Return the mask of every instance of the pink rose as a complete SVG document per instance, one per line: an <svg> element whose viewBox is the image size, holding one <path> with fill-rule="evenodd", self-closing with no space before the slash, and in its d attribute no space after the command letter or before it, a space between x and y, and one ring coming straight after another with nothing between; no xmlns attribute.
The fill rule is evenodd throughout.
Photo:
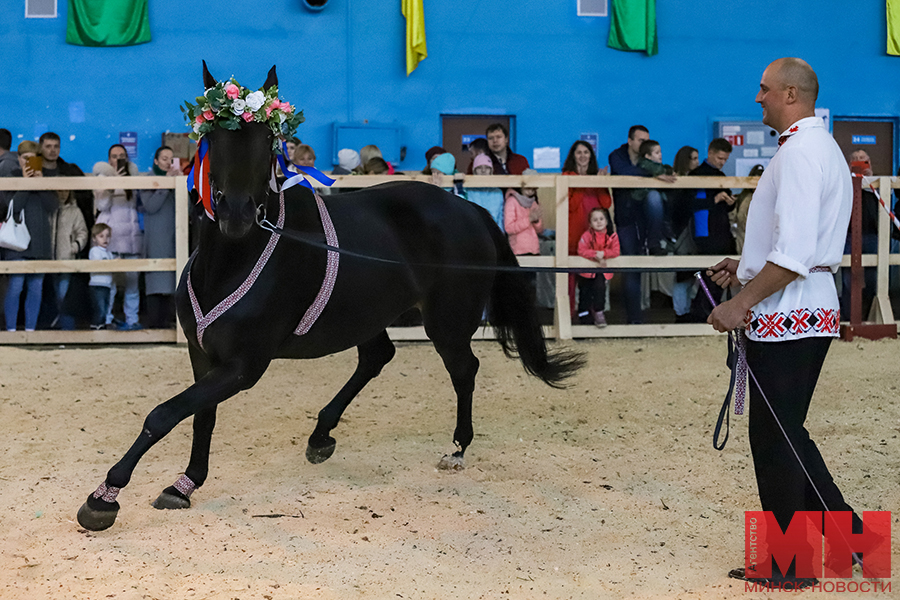
<svg viewBox="0 0 900 600"><path fill-rule="evenodd" d="M251 122L255 119L254 118L253 114L250 112L243 112L242 117L245 121L246 122Z"/></svg>
<svg viewBox="0 0 900 600"><path fill-rule="evenodd" d="M235 99L239 97L240 93L240 89L236 85L229 83L225 87L226 96L231 99Z"/></svg>
<svg viewBox="0 0 900 600"><path fill-rule="evenodd" d="M266 118L268 119L273 111L281 107L281 103L279 99L275 98L266 108Z"/></svg>
<svg viewBox="0 0 900 600"><path fill-rule="evenodd" d="M201 114L202 115L197 115L195 118L195 122L199 124L202 124L204 121L205 120L203 115Z"/></svg>
<svg viewBox="0 0 900 600"><path fill-rule="evenodd" d="M280 108L283 112L288 113L292 113L294 109L293 108L289 103L280 103Z"/></svg>
<svg viewBox="0 0 900 600"><path fill-rule="evenodd" d="M212 121L216 118L213 112L209 110L203 112L202 116L208 121Z"/></svg>

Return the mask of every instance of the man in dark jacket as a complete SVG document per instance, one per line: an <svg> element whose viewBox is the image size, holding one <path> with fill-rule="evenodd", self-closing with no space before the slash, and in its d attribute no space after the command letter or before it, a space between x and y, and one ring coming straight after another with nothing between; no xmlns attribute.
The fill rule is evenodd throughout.
<svg viewBox="0 0 900 600"><path fill-rule="evenodd" d="M632 197L632 189L619 188L613 190L615 222L622 255L645 255L649 249L650 254L663 254L661 245L664 217L664 208L661 197L657 194L638 202ZM611 175L627 175L649 177L648 173L636 165L641 158L639 151L641 144L649 139L649 130L641 125L634 125L628 131L628 141L609 155L609 169ZM625 302L628 323L643 323L641 303L641 273L625 273L622 277L624 285ZM674 175L659 175L658 179L669 182L676 180Z"/></svg>
<svg viewBox="0 0 900 600"><path fill-rule="evenodd" d="M6 177L10 176L13 170L19 168L19 164L15 153L11 152L12 135L10 131L6 129L0 129L0 177Z"/></svg>
<svg viewBox="0 0 900 600"><path fill-rule="evenodd" d="M62 177L75 176L84 176L83 171L74 163L68 163L60 157L60 136L53 132L46 132L40 136L39 141L43 163L43 175L47 177L58 176ZM94 219L93 196L91 190L77 190L73 192L77 204L83 215L88 231L94 225ZM60 196L67 196L69 192L61 192ZM84 252L80 258L86 258L88 252Z"/></svg>
<svg viewBox="0 0 900 600"><path fill-rule="evenodd" d="M712 189L698 190L692 203L694 224L694 238L700 255L732 255L736 253L736 246L728 214L735 208L735 198L728 189ZM721 169L727 161L732 151L732 145L725 138L716 138L709 143L707 159L688 175L693 176L725 176ZM698 293L693 301L692 312L695 321L704 322L712 308L704 293ZM722 290L703 271L702 275L714 296Z"/></svg>
<svg viewBox="0 0 900 600"><path fill-rule="evenodd" d="M862 214L862 254L875 254L878 250L878 225L880 209L878 200L874 193L864 186L862 190L861 204ZM877 267L864 267L864 286L862 290L862 314L864 319L868 315L875 295L877 283ZM842 268L842 289L840 299L841 316L850 316L851 274L850 268ZM855 150L850 155L851 167L858 167L858 172L870 178L873 174L869 154L864 150ZM848 228L844 251L846 255L851 253L851 236Z"/></svg>
<svg viewBox="0 0 900 600"><path fill-rule="evenodd" d="M509 144L509 135L505 126L500 123L495 123L486 128L486 136L494 169L492 174L499 175L507 174L514 175L519 175L529 168L529 164L527 158L511 151Z"/></svg>
<svg viewBox="0 0 900 600"><path fill-rule="evenodd" d="M75 325L71 317L84 316L76 309L90 306L86 285L70 286L67 282L60 287L60 282L79 278L83 285L85 277L71 274L59 274L44 279L45 291L42 302L39 325L40 329L49 328L57 323L65 329L70 329ZM84 176L83 172L76 164L67 162L60 157L61 144L59 135L53 132L46 132L39 137L40 150L43 161L42 174L46 177L59 177ZM61 203L65 201L71 192L74 196L76 203L83 216L88 232L95 222L93 193L89 190L59 190L57 193ZM75 256L86 260L90 248L90 242ZM66 307L62 315L58 311L60 306Z"/></svg>

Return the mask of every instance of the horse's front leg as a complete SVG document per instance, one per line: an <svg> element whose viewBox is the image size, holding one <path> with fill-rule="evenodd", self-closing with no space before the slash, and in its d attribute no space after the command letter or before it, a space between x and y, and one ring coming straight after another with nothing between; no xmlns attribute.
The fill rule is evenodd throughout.
<svg viewBox="0 0 900 600"><path fill-rule="evenodd" d="M211 438L216 423L216 406L202 410L194 415L192 447L190 460L185 472L173 485L166 488L152 504L155 509L182 509L190 507L190 497L193 492L204 484L208 475Z"/></svg>
<svg viewBox="0 0 900 600"><path fill-rule="evenodd" d="M309 438L306 457L313 464L321 463L331 457L336 447L336 440L329 434L337 425L344 411L365 385L380 373L382 369L395 355L395 348L386 331L383 331L372 339L358 346L358 365L352 376L328 405L319 412L316 427Z"/></svg>
<svg viewBox="0 0 900 600"><path fill-rule="evenodd" d="M189 464L183 475L179 477L173 485L166 488L152 504L155 509L182 509L191 507L190 497L193 492L204 484L208 475L211 438L216 423L216 406L201 410L194 415L193 426L192 448ZM212 368L211 362L205 352L193 345L189 345L189 350L195 383L203 378Z"/></svg>
<svg viewBox="0 0 900 600"><path fill-rule="evenodd" d="M153 409L146 418L141 433L122 459L110 469L105 480L94 493L90 495L77 514L78 521L85 529L97 531L110 527L115 521L119 508L117 497L119 491L127 485L140 459L153 445L164 437L179 423L191 415L215 406L253 384L258 376L251 382L244 368L230 363L216 368L183 392Z"/></svg>

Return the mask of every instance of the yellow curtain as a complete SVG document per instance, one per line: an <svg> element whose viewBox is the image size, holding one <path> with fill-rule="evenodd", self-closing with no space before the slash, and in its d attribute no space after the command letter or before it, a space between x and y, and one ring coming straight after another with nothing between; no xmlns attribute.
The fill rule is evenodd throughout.
<svg viewBox="0 0 900 600"><path fill-rule="evenodd" d="M887 0L886 4L887 18L887 53L890 54L900 56L900 0Z"/></svg>
<svg viewBox="0 0 900 600"><path fill-rule="evenodd" d="M419 62L427 57L423 3L423 0L402 0L401 12L406 19L406 68L408 77L416 69Z"/></svg>

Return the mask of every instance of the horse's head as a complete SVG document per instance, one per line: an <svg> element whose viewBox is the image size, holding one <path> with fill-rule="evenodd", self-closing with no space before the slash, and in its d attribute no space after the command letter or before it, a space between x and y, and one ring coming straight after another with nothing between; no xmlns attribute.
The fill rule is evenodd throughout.
<svg viewBox="0 0 900 600"><path fill-rule="evenodd" d="M216 209L216 219L221 232L231 238L240 238L247 234L255 222L257 207L264 204L269 188L273 157L271 148L273 135L269 128L263 124L252 123L235 130L216 129L208 134L210 165L209 177L210 188Z"/></svg>
<svg viewBox="0 0 900 600"><path fill-rule="evenodd" d="M216 212L215 216L220 230L226 236L233 239L241 238L247 234L254 225L258 207L265 203L273 168L273 143L275 135L271 127L265 123L241 120L239 125L232 130L219 126L213 127L204 135L208 143L210 189ZM202 67L205 89L215 88L218 83L209 72L205 62ZM268 90L277 84L277 75L273 65L261 90Z"/></svg>

